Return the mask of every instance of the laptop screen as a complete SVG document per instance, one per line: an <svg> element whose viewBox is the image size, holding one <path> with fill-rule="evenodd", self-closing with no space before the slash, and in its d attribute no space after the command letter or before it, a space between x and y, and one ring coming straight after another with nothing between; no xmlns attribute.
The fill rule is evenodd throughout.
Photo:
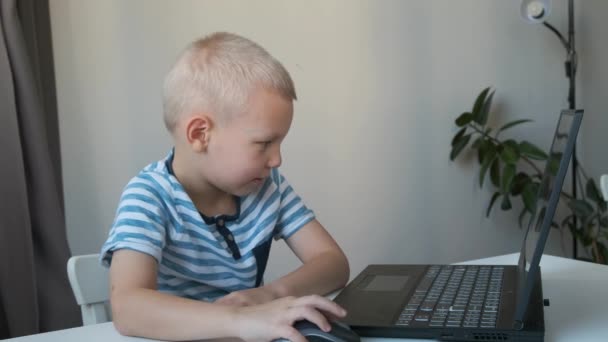
<svg viewBox="0 0 608 342"><path fill-rule="evenodd" d="M563 182L567 172L575 141L581 122L583 111L565 110L561 113L537 194L534 212L530 219L520 254L519 267L521 277L518 290L518 299L515 319L523 322L530 295L538 273L538 267L551 226L556 208L559 200Z"/></svg>

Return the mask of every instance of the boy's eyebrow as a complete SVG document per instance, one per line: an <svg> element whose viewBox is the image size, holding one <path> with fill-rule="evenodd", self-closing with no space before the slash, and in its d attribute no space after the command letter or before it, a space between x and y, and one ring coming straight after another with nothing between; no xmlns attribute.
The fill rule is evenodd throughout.
<svg viewBox="0 0 608 342"><path fill-rule="evenodd" d="M264 140L274 141L279 139L279 135L275 134L265 135L266 134L261 134L260 137L263 137Z"/></svg>
<svg viewBox="0 0 608 342"><path fill-rule="evenodd" d="M280 136L282 135L275 133L277 132L269 132L261 130L257 130L253 129L248 131L255 137L255 138L269 140L276 140L282 137Z"/></svg>

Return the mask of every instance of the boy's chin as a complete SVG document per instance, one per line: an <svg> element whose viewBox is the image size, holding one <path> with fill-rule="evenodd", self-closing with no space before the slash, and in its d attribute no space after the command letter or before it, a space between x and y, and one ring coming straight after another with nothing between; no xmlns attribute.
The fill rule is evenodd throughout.
<svg viewBox="0 0 608 342"><path fill-rule="evenodd" d="M257 191L265 183L262 181L253 181L249 183L234 191L233 194L237 196L245 196Z"/></svg>

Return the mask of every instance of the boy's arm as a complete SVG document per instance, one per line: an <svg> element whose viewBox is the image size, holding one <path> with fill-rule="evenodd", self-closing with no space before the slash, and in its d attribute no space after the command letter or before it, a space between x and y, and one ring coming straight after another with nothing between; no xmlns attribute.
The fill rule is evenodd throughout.
<svg viewBox="0 0 608 342"><path fill-rule="evenodd" d="M306 341L292 326L296 320L307 319L328 330L330 325L319 310L327 311L341 317L346 313L339 306L321 297L311 296L300 298L288 297L261 305L246 307L227 306L186 299L158 292L156 288L157 262L153 257L139 252L124 249L114 252L110 270L110 296L114 325L121 334L165 340L191 340L230 337L237 337L247 340L271 340L281 337L300 342Z"/></svg>
<svg viewBox="0 0 608 342"><path fill-rule="evenodd" d="M122 249L113 253L110 271L110 298L114 325L121 334L171 340L184 340L200 338L203 333L209 338L229 336L227 329L230 325L226 324L235 313L232 307L216 307L212 316L204 313L211 311L211 304L177 297L161 293L156 290L157 262L154 258L146 254L126 249Z"/></svg>
<svg viewBox="0 0 608 342"><path fill-rule="evenodd" d="M349 278L349 266L347 258L336 242L317 220L313 219L285 241L289 247L303 263L301 267L281 278L267 285L278 297L289 296L301 296L311 294L326 294L332 291L345 286Z"/></svg>

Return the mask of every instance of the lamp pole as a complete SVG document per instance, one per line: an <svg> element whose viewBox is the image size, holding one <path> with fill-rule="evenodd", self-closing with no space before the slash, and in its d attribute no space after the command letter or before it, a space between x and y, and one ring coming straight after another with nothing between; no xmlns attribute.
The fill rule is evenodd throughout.
<svg viewBox="0 0 608 342"><path fill-rule="evenodd" d="M574 15L574 0L568 0L568 36L566 40L561 33L554 27L545 21L543 21L543 25L556 34L565 48L567 53L565 68L566 76L569 80L569 90L568 95L569 109L576 109L576 86L577 56L575 48ZM575 143L572 158L572 195L575 200L577 197L577 170L578 164ZM573 233L573 243L572 247L573 253L573 258L576 259L577 255L578 246L576 238ZM575 230L577 226L577 219L574 215L573 220Z"/></svg>

